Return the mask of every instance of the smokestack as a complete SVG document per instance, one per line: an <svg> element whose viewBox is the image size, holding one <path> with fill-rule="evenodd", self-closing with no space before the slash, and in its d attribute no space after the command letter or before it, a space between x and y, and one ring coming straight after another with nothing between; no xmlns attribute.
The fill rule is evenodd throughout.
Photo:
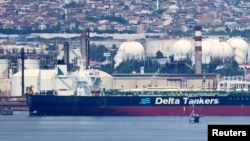
<svg viewBox="0 0 250 141"><path fill-rule="evenodd" d="M83 62L82 61L83 68L87 69L89 65L89 31L87 30L81 34L81 39L80 48L82 60Z"/></svg>
<svg viewBox="0 0 250 141"><path fill-rule="evenodd" d="M196 26L195 29L195 38L194 36L195 42L195 73L197 74L201 74L202 72L202 27L200 26Z"/></svg>
<svg viewBox="0 0 250 141"><path fill-rule="evenodd" d="M67 67L67 71L69 71L69 43L68 42L64 42L64 63L65 63Z"/></svg>
<svg viewBox="0 0 250 141"><path fill-rule="evenodd" d="M87 68L90 64L89 65L90 61L89 58L90 54L90 50L89 52L90 46L90 39L89 30L86 31L87 35L87 39L86 37L87 43L86 53L87 51L86 55L87 53L86 62L86 66Z"/></svg>

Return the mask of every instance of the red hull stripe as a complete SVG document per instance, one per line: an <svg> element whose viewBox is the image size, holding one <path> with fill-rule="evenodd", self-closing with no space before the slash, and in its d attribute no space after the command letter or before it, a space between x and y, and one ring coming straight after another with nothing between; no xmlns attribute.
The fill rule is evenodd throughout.
<svg viewBox="0 0 250 141"><path fill-rule="evenodd" d="M65 107L61 106L63 107L52 109L54 108L47 109L49 108L44 107L44 109L40 109L41 114L42 113L44 112L49 115L49 113L53 114L57 113L58 114L63 114L65 113L75 115L73 114L80 115L117 115L136 116L186 116L190 114L192 110L193 109L189 106L181 106L177 107L165 106L158 107L154 106L121 106L117 107L113 106L108 107L102 106L104 107L97 107L93 106L89 107L79 107L75 109L67 108L69 107ZM197 114L204 116L250 116L250 106L200 106L196 106L194 109Z"/></svg>

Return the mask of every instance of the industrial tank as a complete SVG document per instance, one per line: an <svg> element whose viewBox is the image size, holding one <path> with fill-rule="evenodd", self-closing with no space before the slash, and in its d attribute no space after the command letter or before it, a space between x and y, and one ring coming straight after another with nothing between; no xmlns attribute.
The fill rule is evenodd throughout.
<svg viewBox="0 0 250 141"><path fill-rule="evenodd" d="M143 60L145 58L144 51L145 53L144 48L141 43L140 43L136 41L126 41L128 42L124 42L120 45L116 55L115 55L114 59L115 63L114 68L118 67L123 61L124 60L129 60L127 59L136 60Z"/></svg>
<svg viewBox="0 0 250 141"><path fill-rule="evenodd" d="M186 58L187 55L190 56L191 49L192 47L192 42L188 39L183 39L185 38L181 39L180 39L174 43L172 48L174 55L174 60L178 61L183 59Z"/></svg>
<svg viewBox="0 0 250 141"><path fill-rule="evenodd" d="M40 67L40 63L38 59L25 59L24 62L24 68L27 69L39 69ZM17 70L21 71L21 68L22 64L21 59L18 59L18 67L19 69Z"/></svg>
<svg viewBox="0 0 250 141"><path fill-rule="evenodd" d="M8 59L0 59L0 67L1 65L0 70L0 78L5 78L6 77L6 73L8 70L8 61L9 63Z"/></svg>
<svg viewBox="0 0 250 141"><path fill-rule="evenodd" d="M24 90L27 86L28 87L32 86L33 87L33 91L36 92L37 90L38 85L39 81L38 82L39 76L39 71L41 70L37 69L29 69L24 71L25 80L24 85ZM11 96L22 96L21 87L22 86L21 79L21 74L22 76L21 72L17 72L16 74L12 75L11 84Z"/></svg>

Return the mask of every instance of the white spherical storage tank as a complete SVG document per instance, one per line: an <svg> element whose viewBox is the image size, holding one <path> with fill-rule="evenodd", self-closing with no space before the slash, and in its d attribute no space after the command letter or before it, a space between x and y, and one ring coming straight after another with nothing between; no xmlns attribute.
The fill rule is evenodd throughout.
<svg viewBox="0 0 250 141"><path fill-rule="evenodd" d="M224 57L232 57L233 55L233 48L230 46L231 45L226 42L221 42L221 46L223 49L223 53L224 51L223 56Z"/></svg>
<svg viewBox="0 0 250 141"><path fill-rule="evenodd" d="M224 42L216 42L215 44L214 42L211 50L211 56L214 58L219 58L223 59L224 58L231 57L233 54L233 50L232 48L228 43Z"/></svg>
<svg viewBox="0 0 250 141"><path fill-rule="evenodd" d="M234 37L235 38L231 38L228 40L226 41L233 47L231 48L236 48L243 51L248 51L248 46L247 42L243 39L242 38L238 38Z"/></svg>
<svg viewBox="0 0 250 141"><path fill-rule="evenodd" d="M202 63L209 64L211 60L209 59L213 58L217 58L222 60L226 58L229 58L233 56L233 49L229 43L228 42L220 41L219 39L215 38L206 38L202 40ZM194 55L194 50L192 50L193 52Z"/></svg>
<svg viewBox="0 0 250 141"><path fill-rule="evenodd" d="M122 43L120 47L119 46L119 51L120 49L124 51L126 59L128 57L129 59L133 59L137 60L136 59L140 60L144 59L144 49L141 43L133 41L129 42Z"/></svg>
<svg viewBox="0 0 250 141"><path fill-rule="evenodd" d="M202 55L207 56L209 56L211 53L212 44L210 40L209 39L205 39L203 40L202 41Z"/></svg>
<svg viewBox="0 0 250 141"><path fill-rule="evenodd" d="M227 41L231 46L234 50L234 58L237 62L238 63L240 64L246 62L246 60L249 60L245 57L247 57L247 52L248 54L249 48L247 42L241 38L239 38L233 37L235 38L231 38L228 40Z"/></svg>
<svg viewBox="0 0 250 141"><path fill-rule="evenodd" d="M211 42L207 39L206 39L202 41L202 63L208 64L210 62L211 50L212 46L213 46Z"/></svg>
<svg viewBox="0 0 250 141"><path fill-rule="evenodd" d="M241 50L236 48L235 50L234 48L234 58L237 63L241 64L245 62L245 53Z"/></svg>
<svg viewBox="0 0 250 141"><path fill-rule="evenodd" d="M8 72L8 63L9 63L8 59L0 59L0 78L5 78L6 72Z"/></svg>
<svg viewBox="0 0 250 141"><path fill-rule="evenodd" d="M33 91L36 92L37 90L38 82L40 81L38 79L39 75L39 71L41 70L37 69L29 69L24 71L24 80L25 78L24 85L24 90L25 92L25 88L28 87L33 86ZM15 73L17 74L12 75L11 84L11 96L22 96L22 91L21 93L22 88L21 75L21 71L19 72Z"/></svg>
<svg viewBox="0 0 250 141"><path fill-rule="evenodd" d="M141 43L134 41L130 41L128 42L124 42L120 45L118 50L117 53L114 58L115 64L115 68L119 66L120 62L121 64L123 60L133 59L136 60L143 60L145 58L144 53L144 48Z"/></svg>
<svg viewBox="0 0 250 141"><path fill-rule="evenodd" d="M173 48L174 60L181 60L187 57L187 55L189 56L191 52L192 44L190 40L186 39L181 39L179 40L173 44Z"/></svg>

